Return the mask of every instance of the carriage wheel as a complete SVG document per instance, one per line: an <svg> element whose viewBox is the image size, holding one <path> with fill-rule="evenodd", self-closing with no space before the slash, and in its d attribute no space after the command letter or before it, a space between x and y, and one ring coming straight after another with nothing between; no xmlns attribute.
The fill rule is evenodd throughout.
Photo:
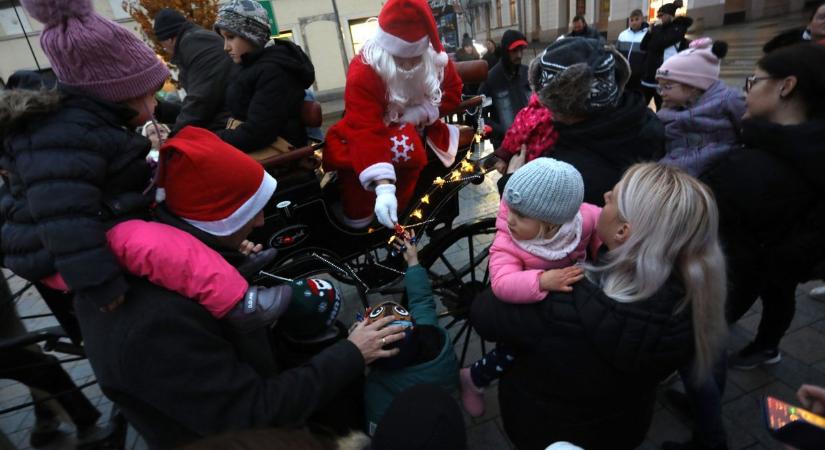
<svg viewBox="0 0 825 450"><path fill-rule="evenodd" d="M420 259L423 267L427 269L433 286L434 298L443 304L444 310L439 316L448 320L446 329L459 328L454 337L452 343L462 345L460 364L464 365L472 333L472 326L468 320L470 308L475 297L490 285L488 261L489 257L489 249L496 231L494 218L486 218L478 221L460 226L442 238L432 241L422 250ZM485 342L481 340L481 353L486 353Z"/></svg>

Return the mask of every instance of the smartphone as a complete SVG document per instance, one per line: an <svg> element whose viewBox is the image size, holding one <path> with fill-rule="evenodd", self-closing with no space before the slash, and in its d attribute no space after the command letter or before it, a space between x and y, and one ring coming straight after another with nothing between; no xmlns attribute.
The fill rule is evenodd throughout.
<svg viewBox="0 0 825 450"><path fill-rule="evenodd" d="M764 401L764 408L767 425L769 430L774 437L781 442L797 448L799 450L818 450L825 449L825 417L820 416L813 413L770 396L767 396Z"/></svg>

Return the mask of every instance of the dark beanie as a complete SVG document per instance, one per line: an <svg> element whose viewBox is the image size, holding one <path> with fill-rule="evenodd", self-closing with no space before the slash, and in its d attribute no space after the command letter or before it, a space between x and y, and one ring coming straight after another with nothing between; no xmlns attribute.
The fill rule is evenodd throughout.
<svg viewBox="0 0 825 450"><path fill-rule="evenodd" d="M185 17L179 11L168 8L162 8L156 15L154 21L154 34L159 41L163 41L177 36L184 24L187 22Z"/></svg>
<svg viewBox="0 0 825 450"><path fill-rule="evenodd" d="M378 424L372 442L371 450L423 450L436 449L467 450L466 432L462 414L455 400L441 388L431 385L418 385L404 391L395 398Z"/></svg>
<svg viewBox="0 0 825 450"><path fill-rule="evenodd" d="M658 9L658 13L660 14L664 13L675 17L678 7L676 4L672 3L667 3L662 6Z"/></svg>

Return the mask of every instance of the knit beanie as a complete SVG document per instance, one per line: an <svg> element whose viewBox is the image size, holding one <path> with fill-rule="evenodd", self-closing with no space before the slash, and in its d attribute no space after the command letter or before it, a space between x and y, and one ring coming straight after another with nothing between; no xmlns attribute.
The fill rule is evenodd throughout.
<svg viewBox="0 0 825 450"><path fill-rule="evenodd" d="M175 37L179 33L183 26L187 21L183 14L174 9L168 8L163 8L155 15L153 29L155 36L160 42Z"/></svg>
<svg viewBox="0 0 825 450"><path fill-rule="evenodd" d="M377 425L371 445L371 450L424 450L439 449L464 450L468 449L466 430L461 412L456 402L450 394L435 385L419 384L404 391L396 396Z"/></svg>
<svg viewBox="0 0 825 450"><path fill-rule="evenodd" d="M678 7L679 6L674 3L668 3L663 5L658 9L657 14L667 14L673 16L675 16L677 11Z"/></svg>
<svg viewBox="0 0 825 450"><path fill-rule="evenodd" d="M721 59L727 54L727 44L723 41L714 42L709 38L703 38L692 41L689 48L667 59L656 72L656 79L662 79L674 81L698 88L705 91L715 82L719 80Z"/></svg>
<svg viewBox="0 0 825 450"><path fill-rule="evenodd" d="M528 217L552 224L561 225L573 220L581 207L584 195L584 186L582 177L578 170L570 164L550 158L540 157L524 165L513 174L505 185L503 199L509 207Z"/></svg>
<svg viewBox="0 0 825 450"><path fill-rule="evenodd" d="M622 55L610 46L605 46L600 40L578 37L574 37L557 41L547 47L542 54L531 63L529 77L530 84L539 95L540 100L555 113L574 116L587 116L614 108L618 103L630 73L629 65Z"/></svg>
<svg viewBox="0 0 825 450"><path fill-rule="evenodd" d="M338 291L328 280L307 278L295 280L291 283L292 291L292 297L288 308L279 321L280 329L292 339L302 339L314 337L322 333L332 325L337 317L341 306L341 299Z"/></svg>
<svg viewBox="0 0 825 450"><path fill-rule="evenodd" d="M44 24L40 39L40 44L60 82L102 99L114 102L120 102L146 95L159 89L170 75L166 66L148 46L127 29L93 11L92 0L22 0L22 4L31 17Z"/></svg>
<svg viewBox="0 0 825 450"><path fill-rule="evenodd" d="M241 37L260 47L264 47L271 38L271 30L267 13L261 4L253 0L231 0L219 9L214 28L216 32L220 32L221 29Z"/></svg>

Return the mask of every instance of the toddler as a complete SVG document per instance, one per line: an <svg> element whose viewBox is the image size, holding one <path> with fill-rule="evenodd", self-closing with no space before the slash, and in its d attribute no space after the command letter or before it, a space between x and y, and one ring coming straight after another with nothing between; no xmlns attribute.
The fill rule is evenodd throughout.
<svg viewBox="0 0 825 450"><path fill-rule="evenodd" d="M583 202L584 187L581 175L572 165L546 157L540 157L528 163L512 174L505 187L496 223L497 232L490 250L489 268L493 293L499 300L510 303L532 303L542 301L550 291L568 292L572 290L571 285L582 279L583 271L576 264L585 260L589 254L593 258L601 244L596 232L596 227L601 208ZM460 379L463 407L472 416L477 417L484 414L483 389L512 365L515 357L511 350L500 345L468 368L460 369Z"/></svg>
<svg viewBox="0 0 825 450"><path fill-rule="evenodd" d="M691 43L689 48L668 59L657 71L656 77L664 106L656 113L666 129L666 153L661 162L679 167L696 177L701 175L730 150L740 145L740 121L745 111L745 102L740 92L727 86L719 79L720 61L727 53L727 44L721 41L713 42L708 38L701 38Z"/></svg>

